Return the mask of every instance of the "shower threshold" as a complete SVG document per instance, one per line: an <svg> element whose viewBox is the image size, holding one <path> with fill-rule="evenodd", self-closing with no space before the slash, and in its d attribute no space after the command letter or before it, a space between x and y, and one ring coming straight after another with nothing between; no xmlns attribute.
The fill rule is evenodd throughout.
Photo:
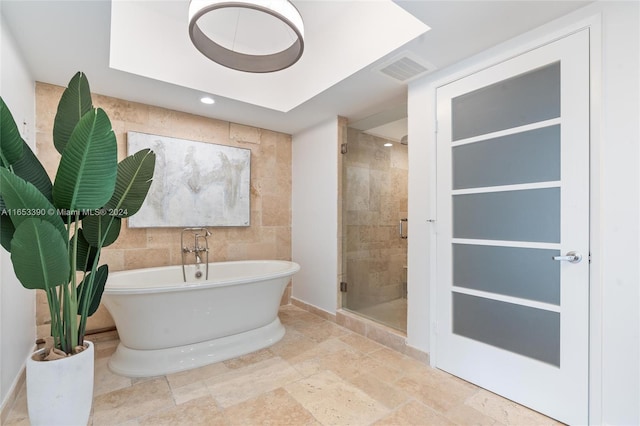
<svg viewBox="0 0 640 426"><path fill-rule="evenodd" d="M396 299L367 307L357 309L345 308L346 310L354 313L381 324L406 333L407 323L407 299L403 298Z"/></svg>

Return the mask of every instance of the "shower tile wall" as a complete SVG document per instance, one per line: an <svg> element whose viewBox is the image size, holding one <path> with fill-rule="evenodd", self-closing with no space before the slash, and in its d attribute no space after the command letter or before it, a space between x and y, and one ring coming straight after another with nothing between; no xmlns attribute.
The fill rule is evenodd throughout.
<svg viewBox="0 0 640 426"><path fill-rule="evenodd" d="M343 169L346 179L343 208L343 232L346 232L346 275L342 274L348 283L347 308L356 310L402 297L406 263L407 240L399 238L399 220L407 217L408 162L406 146L396 143L391 147L383 147L386 140L349 128L347 138L349 153L343 156Z"/></svg>
<svg viewBox="0 0 640 426"><path fill-rule="evenodd" d="M118 156L120 160L126 156L126 132L134 131L251 149L251 226L238 228L210 228L213 234L209 241L211 250L210 257L214 261L254 259L268 259L291 260L291 135L246 126L104 96L92 94L94 105L103 108L110 118L118 143ZM124 270L158 266L181 264L180 237L181 228L164 228L130 229L125 225L116 243L104 249L101 261L109 264L110 271ZM40 83L36 83L36 132L37 156L53 179L60 158L51 141L52 128L58 102L63 91L62 87ZM50 318L44 293L38 292L36 318L39 338L48 335ZM103 307L89 320L88 329L94 330L113 326L113 320ZM283 300L288 302L290 291L288 287Z"/></svg>

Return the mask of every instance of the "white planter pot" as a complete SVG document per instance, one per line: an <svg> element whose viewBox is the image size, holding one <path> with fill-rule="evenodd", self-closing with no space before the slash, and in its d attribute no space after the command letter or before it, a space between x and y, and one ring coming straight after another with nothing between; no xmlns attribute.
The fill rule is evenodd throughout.
<svg viewBox="0 0 640 426"><path fill-rule="evenodd" d="M35 361L32 356L27 359L26 364L27 398L30 424L34 426L43 425L86 426L90 417L93 395L94 367L94 347L91 342L85 341L87 348L79 354L53 361ZM40 354L43 349L35 353Z"/></svg>

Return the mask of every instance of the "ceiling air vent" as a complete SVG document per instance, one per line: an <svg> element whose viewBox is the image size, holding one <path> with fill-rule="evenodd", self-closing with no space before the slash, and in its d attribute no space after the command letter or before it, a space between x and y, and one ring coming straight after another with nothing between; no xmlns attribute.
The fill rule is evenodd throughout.
<svg viewBox="0 0 640 426"><path fill-rule="evenodd" d="M398 56L376 68L381 73L400 82L404 83L435 70L435 66L408 52L405 52Z"/></svg>

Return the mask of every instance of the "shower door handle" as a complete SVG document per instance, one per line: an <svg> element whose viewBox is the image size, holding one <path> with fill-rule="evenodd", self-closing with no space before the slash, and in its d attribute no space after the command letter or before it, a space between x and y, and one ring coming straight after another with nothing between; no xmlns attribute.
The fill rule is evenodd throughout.
<svg viewBox="0 0 640 426"><path fill-rule="evenodd" d="M401 239L406 239L409 237L405 234L404 229L404 223L407 223L408 221L407 217L402 219L400 219L399 226L399 235Z"/></svg>

